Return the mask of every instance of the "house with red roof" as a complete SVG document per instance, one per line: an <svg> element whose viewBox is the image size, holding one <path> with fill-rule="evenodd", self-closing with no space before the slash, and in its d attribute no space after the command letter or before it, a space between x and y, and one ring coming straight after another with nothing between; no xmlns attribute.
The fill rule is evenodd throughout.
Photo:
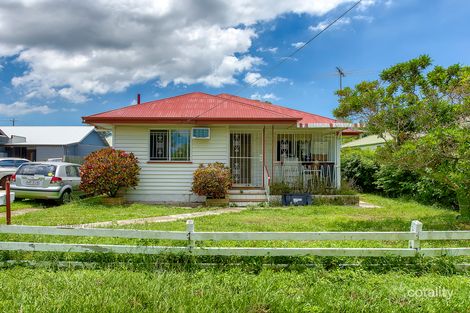
<svg viewBox="0 0 470 313"><path fill-rule="evenodd" d="M83 122L98 127L113 130L113 147L134 153L140 161L141 170L139 186L127 193L127 198L132 201L167 202L197 202L205 200L191 192L193 173L201 164L220 162L231 168L233 184L233 188L230 192L230 200L239 204L268 201L270 187L274 184L282 183L312 191L319 185L337 189L340 185L340 160L341 132L352 126L333 119L277 105L227 94L213 95L197 92L172 97L133 105L110 111L83 117Z"/></svg>

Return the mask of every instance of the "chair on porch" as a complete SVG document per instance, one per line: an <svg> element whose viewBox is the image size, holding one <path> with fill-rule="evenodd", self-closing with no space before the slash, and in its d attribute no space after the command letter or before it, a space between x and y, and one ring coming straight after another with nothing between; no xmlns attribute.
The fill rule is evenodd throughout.
<svg viewBox="0 0 470 313"><path fill-rule="evenodd" d="M284 182L288 183L290 185L294 185L298 183L301 176L301 165L297 159L295 158L289 158L284 161L282 168L282 173Z"/></svg>
<svg viewBox="0 0 470 313"><path fill-rule="evenodd" d="M303 182L305 187L316 186L314 185L323 179L323 174L321 169L315 164L314 164L309 168L304 168L303 171Z"/></svg>

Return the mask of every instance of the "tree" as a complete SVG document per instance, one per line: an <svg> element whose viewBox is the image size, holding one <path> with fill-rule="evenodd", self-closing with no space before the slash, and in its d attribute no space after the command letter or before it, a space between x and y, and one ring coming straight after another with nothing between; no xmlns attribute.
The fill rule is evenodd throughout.
<svg viewBox="0 0 470 313"><path fill-rule="evenodd" d="M125 188L129 188L137 186L138 182L138 177L140 170L137 159L134 154L119 150L115 150L112 148L105 148L89 154L85 159L85 163L81 166L81 183L80 187L86 194L98 194L96 195L106 194L110 197L115 197L120 189Z"/></svg>
<svg viewBox="0 0 470 313"><path fill-rule="evenodd" d="M412 170L446 184L456 191L462 216L470 220L470 67L457 64L446 68L439 66L430 69L432 63L429 56L424 55L415 59L392 66L381 73L379 80L362 82L353 89L348 87L338 91L340 105L334 112L335 117L365 123L369 133L380 135L383 139L387 133L392 138L378 153L385 163L400 167L406 170Z"/></svg>

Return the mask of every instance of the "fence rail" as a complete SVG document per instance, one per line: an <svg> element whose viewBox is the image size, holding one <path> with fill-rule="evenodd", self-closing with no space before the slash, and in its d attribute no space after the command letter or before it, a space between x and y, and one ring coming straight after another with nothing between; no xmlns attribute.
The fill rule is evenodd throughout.
<svg viewBox="0 0 470 313"><path fill-rule="evenodd" d="M418 221L412 221L410 232L196 232L193 221L188 219L186 231L163 231L141 230L109 229L37 226L0 225L0 233L7 234L53 235L68 236L125 238L187 241L186 246L146 246L124 245L86 244L75 244L20 242L0 242L0 250L19 251L70 252L113 253L138 254L187 253L195 255L244 256L352 256L357 257L380 256L395 256L412 257L417 255L428 256L470 256L470 247L454 248L421 248L419 243L423 240L470 240L470 231L422 231L422 223ZM265 241L269 240L292 241L359 241L363 240L380 241L398 241L409 240L409 248L269 248L247 247L204 247L200 245L196 246L196 242L210 241Z"/></svg>

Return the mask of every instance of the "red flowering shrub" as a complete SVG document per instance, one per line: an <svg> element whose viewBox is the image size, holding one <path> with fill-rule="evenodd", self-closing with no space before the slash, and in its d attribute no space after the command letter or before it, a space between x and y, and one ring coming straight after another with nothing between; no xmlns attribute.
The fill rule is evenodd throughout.
<svg viewBox="0 0 470 313"><path fill-rule="evenodd" d="M133 154L120 150L115 150L112 148L105 148L89 154L85 159L85 163L81 166L81 183L80 187L85 193L93 195L107 194L110 197L115 197L120 188L136 187L138 183L138 175L140 171L137 158Z"/></svg>
<svg viewBox="0 0 470 313"><path fill-rule="evenodd" d="M206 166L202 164L200 166L194 173L193 183L192 187L192 191L196 194L200 196L205 196L209 198L218 199L226 198L225 197L228 191L231 186L231 174L230 169L226 167L221 163L213 163Z"/></svg>

